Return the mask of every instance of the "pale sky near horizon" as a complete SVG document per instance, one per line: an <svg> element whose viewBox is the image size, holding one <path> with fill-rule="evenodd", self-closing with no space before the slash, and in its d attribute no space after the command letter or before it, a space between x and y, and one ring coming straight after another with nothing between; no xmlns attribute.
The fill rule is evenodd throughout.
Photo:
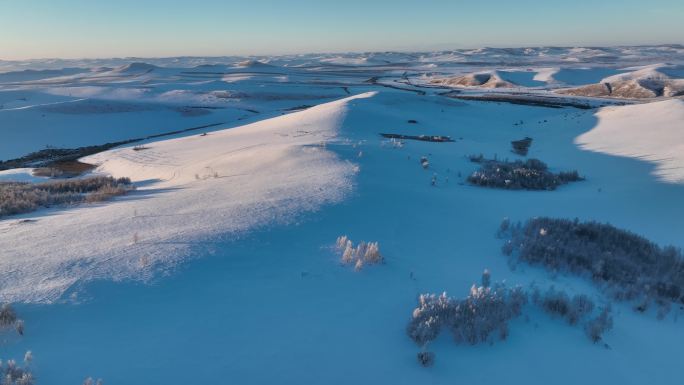
<svg viewBox="0 0 684 385"><path fill-rule="evenodd" d="M500 47L553 45L574 46L684 43L684 0L370 0L135 0L0 0L0 59L125 57L204 56L395 50L424 50L492 46Z"/></svg>

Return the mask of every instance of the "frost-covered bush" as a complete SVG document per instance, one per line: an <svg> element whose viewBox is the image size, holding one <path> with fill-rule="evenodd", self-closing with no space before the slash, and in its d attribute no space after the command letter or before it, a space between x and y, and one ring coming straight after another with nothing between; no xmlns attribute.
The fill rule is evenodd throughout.
<svg viewBox="0 0 684 385"><path fill-rule="evenodd" d="M472 286L469 295L463 299L453 298L444 293L440 295L432 294L423 294L419 296L418 303L407 326L407 334L416 344L424 348L432 341L436 339L443 329L450 330L456 343L466 343L472 345L483 343L491 343L497 339L503 340L507 338L509 321L521 315L524 307L528 304L530 296L522 287L509 288L500 282L488 286ZM595 304L588 296L582 294L571 297L565 293L552 287L543 293L535 287L532 293L532 303L553 316L563 318L571 325L579 325L581 320L588 337L595 342L601 340L604 333L612 328L612 319L609 305L593 318ZM487 269L483 274L483 281L489 283L490 275ZM421 364L428 358L418 353L418 359Z"/></svg>
<svg viewBox="0 0 684 385"><path fill-rule="evenodd" d="M419 352L417 355L417 359L421 366L425 367L429 367L433 365L434 364L435 354L432 352Z"/></svg>
<svg viewBox="0 0 684 385"><path fill-rule="evenodd" d="M551 315L563 318L571 325L575 325L586 316L592 313L595 306L593 301L587 296L583 294L576 295L571 298L565 292L559 291L552 287L543 293L536 290L533 295L533 300L535 304Z"/></svg>
<svg viewBox="0 0 684 385"><path fill-rule="evenodd" d="M108 199L115 196L124 194L131 189L131 182L129 178L114 178L101 176L82 179L73 179L33 184L29 183L0 183L0 217L34 211L42 207L100 201Z"/></svg>
<svg viewBox="0 0 684 385"><path fill-rule="evenodd" d="M554 173L548 170L547 165L539 160L535 159L529 159L523 162L519 160L511 162L486 159L481 155L479 156L470 156L471 161L481 164L481 168L470 175L467 179L470 183L478 186L494 188L517 190L523 189L528 190L554 190L559 186L571 182L583 180L579 175L577 171Z"/></svg>
<svg viewBox="0 0 684 385"><path fill-rule="evenodd" d="M11 305L12 304L3 304L0 308L0 328L5 328L11 326L15 324L17 320L17 316L15 311Z"/></svg>
<svg viewBox="0 0 684 385"><path fill-rule="evenodd" d="M24 321L18 318L16 312L10 304L3 304L0 308L0 330L5 330L14 328L18 334L23 335L24 333Z"/></svg>
<svg viewBox="0 0 684 385"><path fill-rule="evenodd" d="M412 340L420 346L424 346L436 338L442 329L447 329L451 331L456 342L474 345L480 343L491 342L495 339L505 339L508 335L508 321L520 315L523 307L528 301L528 295L519 287L511 289L501 284L497 284L492 287L472 287L469 295L463 299L450 298L444 293L438 296L434 294L424 294L419 297L419 305L413 312L411 320L407 328L407 333Z"/></svg>
<svg viewBox="0 0 684 385"><path fill-rule="evenodd" d="M102 379L98 379L96 382L92 377L89 377L84 380L83 385L103 385L103 383Z"/></svg>
<svg viewBox="0 0 684 385"><path fill-rule="evenodd" d="M481 282L482 287L488 288L491 284L491 274L488 269L485 269L482 275Z"/></svg>
<svg viewBox="0 0 684 385"><path fill-rule="evenodd" d="M660 303L677 302L684 303L684 257L681 250L673 247L661 247L641 236L609 225L596 222L581 222L577 220L555 219L542 217L529 220L523 225L510 225L507 232L510 239L503 248L504 253L525 262L541 265L553 271L565 271L589 277L617 299L624 300L652 299Z"/></svg>
<svg viewBox="0 0 684 385"><path fill-rule="evenodd" d="M336 250L340 253L342 265L354 265L355 270L359 271L367 264L378 264L383 262L383 258L380 251L378 242L367 242L361 241L355 248L352 241L351 242L346 235L338 237L336 244Z"/></svg>
<svg viewBox="0 0 684 385"><path fill-rule="evenodd" d="M600 342L602 339L605 332L613 328L613 320L610 314L610 308L605 308L597 317L588 322L585 326L585 331L588 337L595 343Z"/></svg>
<svg viewBox="0 0 684 385"><path fill-rule="evenodd" d="M32 359L32 355L30 351L26 353L23 367L18 365L15 360L7 360L6 362L0 361L0 374L2 378L2 385L34 385L34 378L30 370L30 363Z"/></svg>
<svg viewBox="0 0 684 385"><path fill-rule="evenodd" d="M513 152L519 155L526 156L527 156L530 147L532 143L533 139L529 137L525 137L524 139L512 141L511 143L512 147L512 152Z"/></svg>

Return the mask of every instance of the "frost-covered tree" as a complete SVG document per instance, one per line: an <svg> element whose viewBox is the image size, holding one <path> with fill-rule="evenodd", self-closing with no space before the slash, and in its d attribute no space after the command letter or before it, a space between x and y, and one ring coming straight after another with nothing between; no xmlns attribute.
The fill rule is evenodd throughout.
<svg viewBox="0 0 684 385"><path fill-rule="evenodd" d="M0 217L30 212L42 207L47 207L88 202L98 202L119 195L123 195L132 188L130 179L105 177L100 176L82 179L73 179L32 184L34 183L0 182Z"/></svg>
<svg viewBox="0 0 684 385"><path fill-rule="evenodd" d="M337 250L340 251L344 250L347 245L348 241L348 237L345 235L338 237L336 243Z"/></svg>
<svg viewBox="0 0 684 385"><path fill-rule="evenodd" d="M684 304L684 257L681 250L673 247L661 247L641 236L612 226L592 221L588 222L540 217L528 220L524 225L511 226L509 233L510 238L503 248L504 253L518 260L543 266L552 271L565 271L587 277L591 279L615 298L619 300L639 301L643 306L643 312L650 299L665 303L676 302Z"/></svg>
<svg viewBox="0 0 684 385"><path fill-rule="evenodd" d="M435 339L442 329L450 330L457 343L465 343L473 345L478 343L491 342L495 339L505 339L508 334L508 322L522 313L522 308L528 301L528 297L522 288L517 287L511 289L502 284L496 284L491 287L478 287L473 285L468 296L462 299L449 298L445 293L438 296L434 294L424 294L419 297L419 305L413 312L411 320L407 327L407 334L418 346L423 346Z"/></svg>
<svg viewBox="0 0 684 385"><path fill-rule="evenodd" d="M417 355L417 359L421 366L425 367L429 367L433 365L434 363L435 358L435 354L432 352L419 352Z"/></svg>
<svg viewBox="0 0 684 385"><path fill-rule="evenodd" d="M603 309L599 315L594 319L588 322L585 326L585 331L588 337L595 343L599 342L603 339L603 334L613 328L613 320L610 314L610 308L608 307Z"/></svg>
<svg viewBox="0 0 684 385"><path fill-rule="evenodd" d="M18 318L16 313L11 304L3 304L0 308L0 329L7 329L14 328L18 334L23 335L25 327L24 325L24 321Z"/></svg>
<svg viewBox="0 0 684 385"><path fill-rule="evenodd" d="M346 245L342 253L342 257L341 260L343 264L348 264L353 263L355 256L355 250L354 250L352 242L348 240Z"/></svg>
<svg viewBox="0 0 684 385"><path fill-rule="evenodd" d="M30 370L29 365L32 359L30 351L25 354L24 360L25 362L25 367L20 367L15 360L10 359L3 363L0 360L0 377L1 375L3 385L34 385L34 378Z"/></svg>
<svg viewBox="0 0 684 385"><path fill-rule="evenodd" d="M379 250L379 246L378 242L370 242L367 246L364 255L363 259L367 262L373 264L382 263L382 257Z"/></svg>
<svg viewBox="0 0 684 385"><path fill-rule="evenodd" d="M6 327L14 325L17 320L17 316L11 304L6 303L0 306L0 327Z"/></svg>
<svg viewBox="0 0 684 385"><path fill-rule="evenodd" d="M358 271L362 269L366 264L376 264L383 263L383 258L381 254L378 242L367 242L361 241L355 248L352 241L346 236L339 236L336 242L336 250L340 253L341 263L345 265L354 265L355 270Z"/></svg>
<svg viewBox="0 0 684 385"><path fill-rule="evenodd" d="M546 312L554 316L564 318L570 325L575 325L586 316L590 314L594 308L594 303L589 297L583 294L576 295L571 298L565 292L556 290L553 286L545 292L541 294L537 289L533 295L534 302Z"/></svg>
<svg viewBox="0 0 684 385"><path fill-rule="evenodd" d="M491 274L488 269L485 269L483 272L481 282L482 287L488 288L489 286L490 288L491 280Z"/></svg>
<svg viewBox="0 0 684 385"><path fill-rule="evenodd" d="M579 175L577 171L554 173L548 170L547 165L539 160L535 159L529 159L525 161L516 160L512 162L486 159L482 155L470 157L471 161L481 164L481 168L470 175L467 179L471 184L484 187L517 190L523 189L528 190L553 190L562 185L571 182L583 180Z"/></svg>

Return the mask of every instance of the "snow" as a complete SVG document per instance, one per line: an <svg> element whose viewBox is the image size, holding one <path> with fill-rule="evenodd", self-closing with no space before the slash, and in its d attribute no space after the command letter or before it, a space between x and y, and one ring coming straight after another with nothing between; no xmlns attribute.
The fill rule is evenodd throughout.
<svg viewBox="0 0 684 385"><path fill-rule="evenodd" d="M654 174L665 181L673 183L684 183L684 101L675 99L651 103L616 107L606 107L597 113L598 123L592 130L578 137L576 141L583 148L612 155L625 156L649 161L657 164Z"/></svg>
<svg viewBox="0 0 684 385"><path fill-rule="evenodd" d="M634 80L659 80L680 79L684 78L684 66L678 65L673 65L662 63L648 65L630 68L626 68L629 72L608 77L600 81L606 83Z"/></svg>
<svg viewBox="0 0 684 385"><path fill-rule="evenodd" d="M546 68L538 70L537 74L534 79L540 81L550 83L557 83L562 85L577 86L591 84L601 82L603 78L617 74L621 72L620 70L608 68L598 67L590 68Z"/></svg>
<svg viewBox="0 0 684 385"><path fill-rule="evenodd" d="M28 182L33 183L44 182L50 179L49 178L43 177L37 177L33 175L33 168L16 168L18 169L0 170L0 182Z"/></svg>

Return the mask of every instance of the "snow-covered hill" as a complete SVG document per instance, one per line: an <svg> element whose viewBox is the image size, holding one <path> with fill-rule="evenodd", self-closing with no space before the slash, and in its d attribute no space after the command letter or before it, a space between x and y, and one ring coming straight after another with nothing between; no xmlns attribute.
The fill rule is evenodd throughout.
<svg viewBox="0 0 684 385"><path fill-rule="evenodd" d="M314 107L304 111L232 129L170 140L149 143L142 149L132 146L100 153L81 160L99 166L95 172L120 177L128 177L140 187L126 199L109 204L57 213L26 226L15 220L0 222L5 236L0 241L5 256L0 260L0 271L16 271L4 280L0 294L5 301L40 302L57 300L72 284L105 278L145 277L156 267L167 268L192 252L187 247L194 242L223 234L235 235L269 224L291 221L303 211L315 211L322 205L339 201L351 191L355 165L340 160L324 146L335 139L349 101L373 95L361 95ZM66 245L55 249L55 244Z"/></svg>

